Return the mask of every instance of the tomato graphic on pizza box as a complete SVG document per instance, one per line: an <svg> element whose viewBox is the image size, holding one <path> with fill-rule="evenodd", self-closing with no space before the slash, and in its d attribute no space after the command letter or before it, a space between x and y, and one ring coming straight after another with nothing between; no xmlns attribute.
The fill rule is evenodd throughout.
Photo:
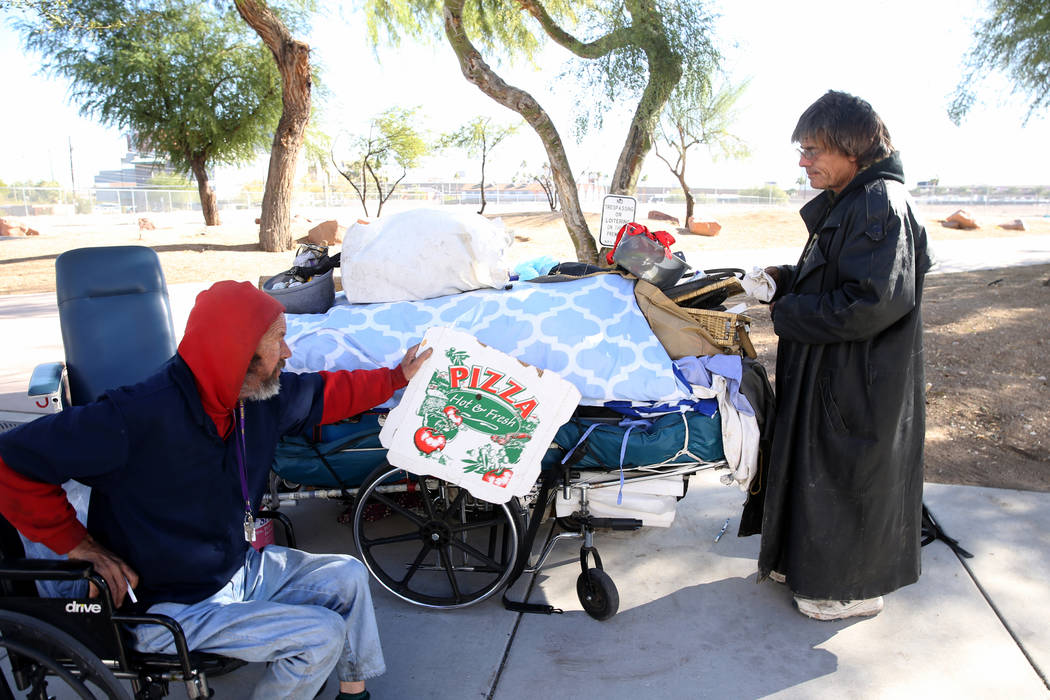
<svg viewBox="0 0 1050 700"><path fill-rule="evenodd" d="M541 461L558 428L570 418L581 397L576 387L553 372L544 371L480 343L469 333L437 326L427 330L420 348L433 347L433 354L406 387L402 400L390 413L380 435L389 463L417 474L432 475L468 489L473 496L497 504L528 493L539 474Z"/></svg>

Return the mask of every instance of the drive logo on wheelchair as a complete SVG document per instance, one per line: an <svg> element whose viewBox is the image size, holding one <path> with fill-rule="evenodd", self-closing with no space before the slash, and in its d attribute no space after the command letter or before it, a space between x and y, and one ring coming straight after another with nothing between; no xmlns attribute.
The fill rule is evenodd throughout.
<svg viewBox="0 0 1050 700"><path fill-rule="evenodd" d="M102 611L102 605L99 603L86 603L75 601L71 601L63 607L66 613L100 614Z"/></svg>

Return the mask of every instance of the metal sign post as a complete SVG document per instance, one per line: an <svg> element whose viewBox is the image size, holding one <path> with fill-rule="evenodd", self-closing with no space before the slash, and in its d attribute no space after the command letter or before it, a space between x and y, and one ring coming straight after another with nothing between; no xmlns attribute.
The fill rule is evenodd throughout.
<svg viewBox="0 0 1050 700"><path fill-rule="evenodd" d="M635 221L637 201L634 197L622 195L607 195L603 198L599 240L599 245L606 247L614 246L619 230L626 224Z"/></svg>

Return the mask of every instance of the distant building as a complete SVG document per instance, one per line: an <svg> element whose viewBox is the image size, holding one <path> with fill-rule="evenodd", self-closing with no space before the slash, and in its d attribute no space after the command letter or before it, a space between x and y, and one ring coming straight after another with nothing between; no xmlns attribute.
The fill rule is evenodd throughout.
<svg viewBox="0 0 1050 700"><path fill-rule="evenodd" d="M127 152L121 159L122 167L117 170L108 170L100 171L94 178L94 187L99 188L112 188L117 187L128 188L149 186L153 177L158 174L175 174L174 170L164 157L150 152L139 151L133 146L133 135L126 135Z"/></svg>
<svg viewBox="0 0 1050 700"><path fill-rule="evenodd" d="M134 136L130 134L125 136L127 151L121 159L121 168L116 170L104 170L95 175L94 182L97 203L105 205L110 204L119 206L122 210L149 211L147 194L143 192L124 192L116 191L150 187L153 177L159 174L172 175L177 173L164 157L154 153L137 150L134 145Z"/></svg>

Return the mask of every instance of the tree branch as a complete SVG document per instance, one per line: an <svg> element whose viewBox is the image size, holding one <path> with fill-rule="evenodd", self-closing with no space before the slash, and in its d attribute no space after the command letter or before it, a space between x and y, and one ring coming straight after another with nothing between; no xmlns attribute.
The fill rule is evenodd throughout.
<svg viewBox="0 0 1050 700"><path fill-rule="evenodd" d="M517 0L520 7L534 17L548 35L557 43L581 58L593 59L602 57L617 49L623 48L630 45L630 31L626 28L618 29L590 42L583 42L567 32L558 25L538 0Z"/></svg>

